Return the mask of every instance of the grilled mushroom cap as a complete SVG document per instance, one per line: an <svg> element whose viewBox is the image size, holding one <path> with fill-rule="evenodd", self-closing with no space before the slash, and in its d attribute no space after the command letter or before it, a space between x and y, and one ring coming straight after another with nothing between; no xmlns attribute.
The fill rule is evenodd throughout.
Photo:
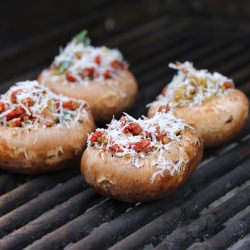
<svg viewBox="0 0 250 250"><path fill-rule="evenodd" d="M249 110L249 103L248 99L243 92L236 89L232 89L226 93L222 96L217 96L209 100L204 101L202 104L198 105L178 107L174 107L173 111L176 116L184 120L198 131L201 137L204 141L204 147L208 148L217 146L226 142L233 138L236 134L240 132L246 121L248 116ZM148 116L151 118L162 104L163 103L156 102L148 109Z"/></svg>
<svg viewBox="0 0 250 250"><path fill-rule="evenodd" d="M100 128L88 138L88 146L83 154L81 164L81 171L86 181L99 192L105 195L126 201L144 201L157 199L167 195L180 186L195 169L201 160L203 152L203 144L196 131L182 121L169 114L170 115L160 112L153 118L140 120L131 119L124 122L124 116L119 121L113 120L106 130Z"/></svg>
<svg viewBox="0 0 250 250"><path fill-rule="evenodd" d="M115 79L104 80L101 82L96 80L92 80L89 84L85 85L77 84L78 83L72 84L73 83L66 84L62 78L58 78L57 80L52 79L50 73L51 72L44 70L38 79L42 82L54 92L58 94L62 94L71 97L86 100L90 104L93 115L96 122L106 122L111 120L114 115L118 115L132 106L135 101L138 89L137 88L137 83L133 75L128 71L123 71L119 73Z"/></svg>

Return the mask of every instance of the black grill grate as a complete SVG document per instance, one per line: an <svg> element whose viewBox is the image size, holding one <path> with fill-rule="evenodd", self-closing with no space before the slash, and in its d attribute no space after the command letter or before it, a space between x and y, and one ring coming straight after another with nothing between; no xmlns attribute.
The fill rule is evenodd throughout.
<svg viewBox="0 0 250 250"><path fill-rule="evenodd" d="M204 161L183 187L167 198L154 202L139 204L130 204L101 197L85 185L79 173L79 163L72 163L72 167L57 173L35 177L22 176L1 172L0 179L0 249L61 249L65 248L70 249L142 249L146 246L150 249L154 247L158 249L205 249L225 249L250 232L249 213L245 213L231 225L224 227L223 223L250 205L249 187L250 167L250 131L249 122L237 138L224 147L206 151ZM128 23L123 23L112 37L100 31L93 32L94 42L121 48L140 84L140 92L136 104L130 113L136 116L146 113L145 105L153 100L173 73L167 67L168 62L178 60L193 60L197 66L219 71L233 77L239 88L250 96L250 53L249 49L250 35L247 24L241 23L226 23L219 19L207 20L195 18L172 18L161 15L139 23L135 27ZM51 60L59 43L65 40L65 36L74 32L83 24L77 21L74 25L57 30L40 40L34 39L22 46L5 53L0 59L0 67L7 59L6 71L13 68L14 76L7 72L1 77L4 82L0 87L3 92L16 79L33 78ZM234 195L213 208L207 207L226 194L234 189ZM18 64L26 53L28 68ZM33 53L41 48L38 54ZM240 189L236 188L245 185Z"/></svg>

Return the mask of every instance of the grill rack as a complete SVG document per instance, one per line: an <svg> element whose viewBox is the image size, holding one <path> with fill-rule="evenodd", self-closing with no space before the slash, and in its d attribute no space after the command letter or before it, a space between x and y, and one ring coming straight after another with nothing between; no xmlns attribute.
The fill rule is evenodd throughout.
<svg viewBox="0 0 250 250"><path fill-rule="evenodd" d="M248 210L230 226L223 227L224 222L249 206L250 147L250 120L240 134L230 144L214 150L207 150L200 168L190 177L186 184L169 197L155 202L132 204L103 198L86 185L79 174L79 163L72 163L71 167L58 173L39 176L20 176L2 171L0 177L0 249L67 249L143 249L144 247L160 249L204 249L225 249L250 232L250 215ZM181 60L193 60L197 66L219 71L234 78L238 87L250 96L250 54L248 50L250 34L245 24L228 24L219 19L209 21L198 18L177 18L160 15L140 22L137 26L125 25L110 38L102 32L92 34L97 43L121 48L140 84L140 92L136 104L129 113L138 116L146 112L145 104L152 101L172 75L166 64L170 61ZM36 38L17 48L13 48L0 57L0 65L6 69L6 74L0 77L5 81L0 87L0 91L5 91L15 80L35 77L40 70L47 65L54 55L55 48L63 41L64 35L73 33L88 21L82 22L76 22L72 27L65 27L43 37L42 41ZM233 196L214 208L210 207L202 214L202 210L232 190L236 191ZM19 65L23 55L27 55L27 64ZM10 68L14 74L14 78L10 79ZM242 230L238 233L240 224ZM38 53L31 53L37 49ZM202 243L195 243L198 239Z"/></svg>

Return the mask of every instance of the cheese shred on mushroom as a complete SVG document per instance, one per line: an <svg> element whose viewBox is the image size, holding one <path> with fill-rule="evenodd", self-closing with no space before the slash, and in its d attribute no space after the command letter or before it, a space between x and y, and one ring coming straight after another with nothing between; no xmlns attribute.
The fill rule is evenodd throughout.
<svg viewBox="0 0 250 250"><path fill-rule="evenodd" d="M155 173L152 177L152 181L154 180L156 175L161 174L166 170L168 170L172 176L175 172L179 172L182 166L182 158L177 162L173 162L161 156L161 152L169 150L169 145L173 142L180 142L182 137L182 132L188 125L180 119L178 119L169 112L157 112L156 115L151 118L143 117L137 120L125 113L120 120L113 119L106 129L96 129L96 131L90 134L88 138L88 147L94 147L101 152L107 152L113 157L129 159L134 167L141 167L139 159L144 158L150 158L153 154L158 156L157 162L153 163L157 169Z"/></svg>
<svg viewBox="0 0 250 250"><path fill-rule="evenodd" d="M46 87L42 86L36 81L26 81L18 83L12 87L4 94L0 98L0 126L14 127L41 128L60 126L68 126L69 123L73 121L78 121L85 112L88 105L85 101L56 95L51 92Z"/></svg>
<svg viewBox="0 0 250 250"><path fill-rule="evenodd" d="M192 63L188 62L182 63L175 63L177 64L170 63L169 67L178 71L169 84L164 88L162 92L157 98L159 100L155 101L159 103L164 103L169 102L170 107L182 106L186 106L201 105L204 101L209 100L216 96L222 96L228 91L234 87L233 81L217 72L211 73L206 70L198 70L194 68ZM154 103L152 103L147 106L150 106Z"/></svg>
<svg viewBox="0 0 250 250"><path fill-rule="evenodd" d="M90 40L87 36L87 32L83 31L73 38L64 49L61 49L60 54L56 56L54 61L51 66L50 71L51 77L55 80L63 78L65 83L79 83L85 85L89 84L93 80L100 80L100 83L103 83L103 80L116 79L117 73L123 70L127 70L128 66L127 62L124 60L122 55L120 51L116 49L110 49L104 46L100 47L94 47L90 45Z"/></svg>

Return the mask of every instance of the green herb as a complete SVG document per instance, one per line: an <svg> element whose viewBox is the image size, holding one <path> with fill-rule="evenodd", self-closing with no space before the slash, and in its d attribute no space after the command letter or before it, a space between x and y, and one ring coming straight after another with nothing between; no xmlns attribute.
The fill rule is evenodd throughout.
<svg viewBox="0 0 250 250"><path fill-rule="evenodd" d="M86 46L90 44L90 39L89 39L87 30L84 30L82 31L73 38L73 40L77 43L81 43Z"/></svg>
<svg viewBox="0 0 250 250"><path fill-rule="evenodd" d="M53 120L54 122L59 123L60 121L59 117L54 117Z"/></svg>
<svg viewBox="0 0 250 250"><path fill-rule="evenodd" d="M69 68L70 64L70 62L68 61L63 61L65 62L61 62L58 66L58 75L64 74L67 69Z"/></svg>
<svg viewBox="0 0 250 250"><path fill-rule="evenodd" d="M70 61L65 61L61 62L57 65L52 68L52 74L55 75L61 75L65 73L70 66Z"/></svg>

